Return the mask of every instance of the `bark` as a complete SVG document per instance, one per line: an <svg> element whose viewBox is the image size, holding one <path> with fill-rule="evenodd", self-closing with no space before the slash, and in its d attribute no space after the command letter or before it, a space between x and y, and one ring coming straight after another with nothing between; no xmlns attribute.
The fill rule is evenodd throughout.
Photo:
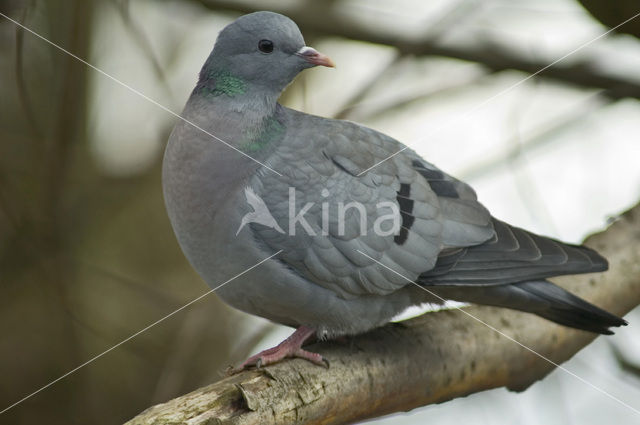
<svg viewBox="0 0 640 425"><path fill-rule="evenodd" d="M266 5L254 1L220 0L192 0L214 11L228 11L238 13L248 13L267 8L275 12L281 13L289 17L297 23L305 35L317 35L333 37L340 37L395 47L401 55L440 56L475 62L494 72L509 70L521 71L572 86L603 90L603 94L612 99L630 98L640 98L640 84L630 76L625 77L608 73L598 65L598 58L581 52L581 59L576 60L577 55L550 66L553 59L524 54L516 50L489 40L479 38L474 44L446 44L438 40L437 34L433 35L426 29L423 37L391 32L387 30L357 22L340 13L331 1L312 1L300 3L282 2L270 2Z"/></svg>
<svg viewBox="0 0 640 425"><path fill-rule="evenodd" d="M127 423L131 425L168 424L208 425L213 424L343 424L441 402L484 390L503 386L515 391L522 391L551 372L555 366L459 310L433 312L398 324L391 324L344 342L324 342L311 345L310 349L319 352L331 361L331 368L325 369L300 359L285 361L257 371L246 371L149 409ZM640 204L624 214L606 230L588 238L586 244L596 249L610 260L610 271L603 273L563 277L552 280L578 295L618 315L623 315L640 303ZM474 306L463 310L556 363L564 362L593 340L597 335L560 326L530 314L490 307Z"/></svg>

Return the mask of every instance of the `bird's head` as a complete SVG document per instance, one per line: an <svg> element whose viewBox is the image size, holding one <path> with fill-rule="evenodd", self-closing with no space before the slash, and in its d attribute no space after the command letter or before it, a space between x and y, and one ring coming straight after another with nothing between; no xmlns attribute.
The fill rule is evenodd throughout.
<svg viewBox="0 0 640 425"><path fill-rule="evenodd" d="M319 65L333 67L334 65L330 58L305 45L303 37L298 27L291 19L276 13L263 11L242 16L224 28L220 33L213 49L200 74L200 83L206 83L207 80L222 76L232 82L227 94L242 92L250 87L258 87L279 93L304 69Z"/></svg>

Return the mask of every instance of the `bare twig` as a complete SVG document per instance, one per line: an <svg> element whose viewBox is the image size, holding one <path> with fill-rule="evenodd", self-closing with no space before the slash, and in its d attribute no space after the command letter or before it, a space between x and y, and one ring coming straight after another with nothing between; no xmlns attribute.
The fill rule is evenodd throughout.
<svg viewBox="0 0 640 425"><path fill-rule="evenodd" d="M392 70L393 70L401 58L400 56L395 55L384 67L373 75L368 81L361 85L358 91L353 94L345 103L343 107L339 111L334 114L334 118L339 119L347 119L352 111L363 104L365 99L380 80Z"/></svg>
<svg viewBox="0 0 640 425"><path fill-rule="evenodd" d="M439 88L418 92L386 102L370 102L353 105L353 107L364 107L365 111L358 116L358 118L372 120L383 116L393 111L408 107L418 102L424 102L444 99L454 96L459 93L469 89L474 85L480 85L491 78L494 74L482 74L462 81L458 81Z"/></svg>
<svg viewBox="0 0 640 425"><path fill-rule="evenodd" d="M468 0L461 0L456 2L452 2L446 9L427 29L422 35L423 39L433 42L442 37L452 26L454 21L459 25L461 21L473 14L473 10L471 4ZM334 116L337 119L346 119L354 109L369 102L365 102L366 98L381 79L393 71L397 65L404 57L397 51L394 57L366 83L361 85L360 89L356 92ZM419 98L426 97L424 95Z"/></svg>

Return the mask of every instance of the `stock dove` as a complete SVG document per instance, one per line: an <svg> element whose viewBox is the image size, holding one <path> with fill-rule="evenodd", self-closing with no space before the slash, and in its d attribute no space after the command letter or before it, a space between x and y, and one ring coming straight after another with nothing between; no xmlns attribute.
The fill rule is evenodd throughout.
<svg viewBox="0 0 640 425"><path fill-rule="evenodd" d="M302 344L314 334L320 339L361 333L384 324L408 307L427 302L442 303L444 299L503 307L530 312L567 326L604 334L612 333L609 328L626 322L545 280L551 276L606 271L607 261L590 248L566 244L516 228L492 217L470 186L444 173L393 138L356 123L313 116L281 106L277 101L283 89L303 70L317 65L334 66L329 58L306 45L296 24L285 16L269 12L257 12L240 17L222 30L199 75L198 81L170 137L163 162L163 187L167 211L181 248L192 265L212 288L242 273L215 291L225 302L238 309L298 329L279 345L249 358L242 366L270 364L285 357L302 357L320 365L326 361L318 354L302 350Z"/></svg>

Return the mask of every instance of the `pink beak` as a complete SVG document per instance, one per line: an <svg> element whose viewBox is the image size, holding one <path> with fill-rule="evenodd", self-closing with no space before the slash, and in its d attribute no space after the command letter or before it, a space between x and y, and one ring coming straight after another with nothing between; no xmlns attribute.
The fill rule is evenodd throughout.
<svg viewBox="0 0 640 425"><path fill-rule="evenodd" d="M303 58L308 62L314 65L319 65L329 67L335 67L335 65L331 59L327 56L323 54L308 46L304 46L296 53Z"/></svg>

